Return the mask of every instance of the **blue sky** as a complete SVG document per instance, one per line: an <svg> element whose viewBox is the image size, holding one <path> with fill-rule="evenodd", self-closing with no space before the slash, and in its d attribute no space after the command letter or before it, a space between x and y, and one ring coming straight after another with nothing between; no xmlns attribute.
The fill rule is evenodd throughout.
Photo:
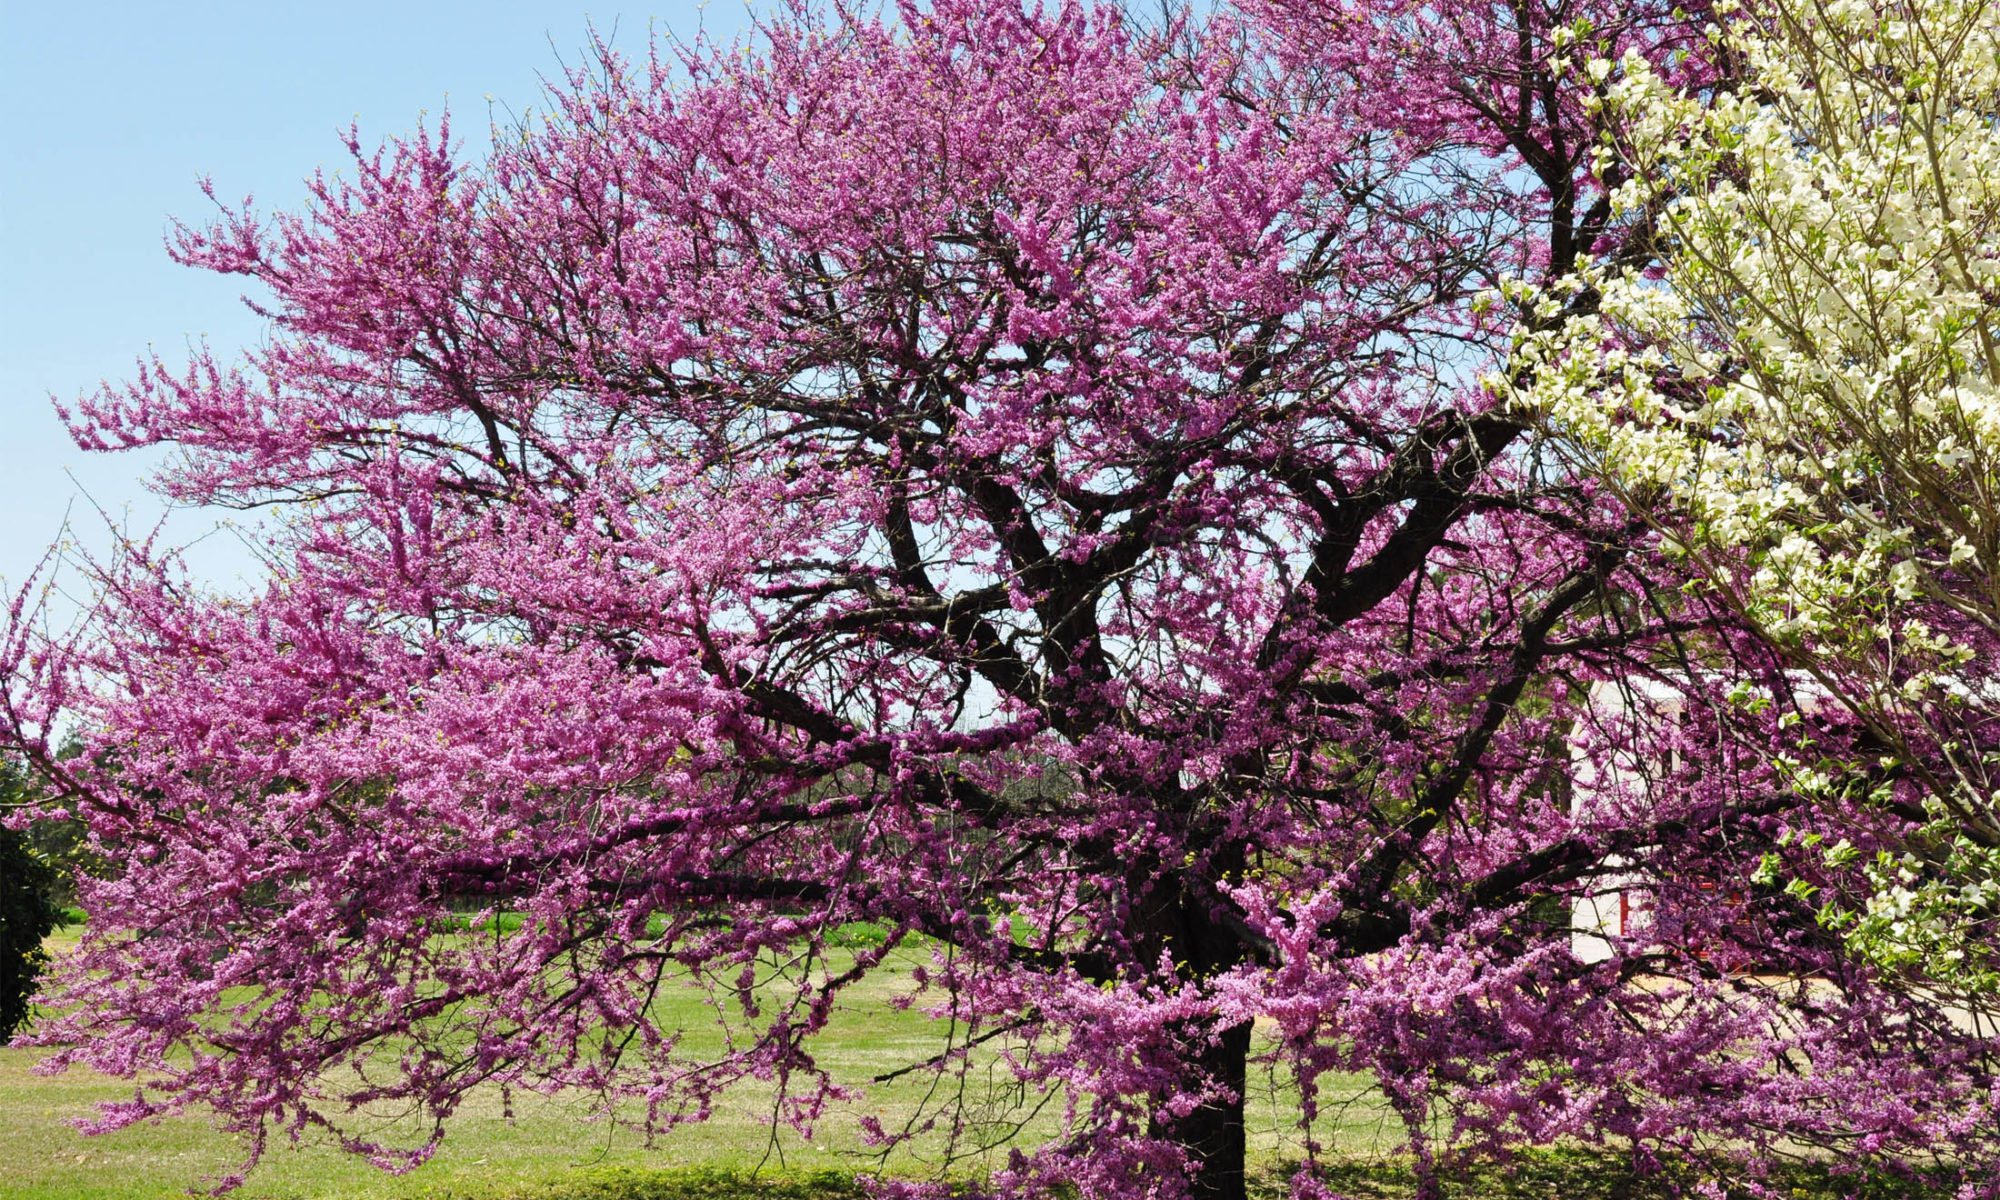
<svg viewBox="0 0 2000 1200"><path fill-rule="evenodd" d="M351 0L337 4L148 2L24 3L0 4L0 95L8 118L0 142L0 436L0 578L11 593L60 532L67 511L79 543L102 548L112 542L92 503L136 531L149 530L165 511L143 486L158 457L87 455L74 448L50 407L50 395L67 398L129 376L136 358L151 345L172 363L203 337L223 355L259 339L261 322L239 303L244 283L172 265L161 246L171 216L197 221L214 211L196 185L207 174L227 200L254 194L260 210L296 207L310 172L342 162L339 132L356 120L368 145L448 106L469 154L483 147L490 112L502 121L539 103L541 78L556 71L559 53L573 63L593 24L627 52L640 52L651 28L691 37L698 27L725 41L747 21L742 0L637 0L637 7L501 0ZM253 559L232 536L209 536L215 513L168 514L167 539L194 545L189 558L198 575L225 587L254 572Z"/></svg>

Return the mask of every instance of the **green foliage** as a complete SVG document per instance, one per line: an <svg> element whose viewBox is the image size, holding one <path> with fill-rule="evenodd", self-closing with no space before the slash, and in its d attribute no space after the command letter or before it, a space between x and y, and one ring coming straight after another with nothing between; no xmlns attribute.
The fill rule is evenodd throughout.
<svg viewBox="0 0 2000 1200"><path fill-rule="evenodd" d="M32 821L23 832L30 851L53 870L46 887L51 900L67 912L77 912L76 874L104 877L114 874L117 865L96 851L89 840L86 824L80 819L70 817L58 819L42 818ZM0 809L17 806L33 798L42 783L20 760L0 759ZM68 759L82 752L80 745L72 742L59 750L58 759ZM81 915L65 919L80 923Z"/></svg>
<svg viewBox="0 0 2000 1200"><path fill-rule="evenodd" d="M27 1022L37 979L49 958L42 941L65 920L65 873L39 848L33 825L26 832L0 828L0 1043ZM0 758L0 813L16 808L31 797L37 785L34 778L18 761Z"/></svg>
<svg viewBox="0 0 2000 1200"><path fill-rule="evenodd" d="M31 850L21 832L0 828L0 1041L10 1036L29 1019L29 1001L41 970L49 958L41 943L61 922L62 913L51 897L56 872Z"/></svg>
<svg viewBox="0 0 2000 1200"><path fill-rule="evenodd" d="M72 874L79 868L87 874L100 875L108 873L108 864L92 851L86 839L84 823L79 820L36 820L23 832L24 840L33 854L51 868L48 884L48 893L52 901L66 909L72 909L78 901Z"/></svg>

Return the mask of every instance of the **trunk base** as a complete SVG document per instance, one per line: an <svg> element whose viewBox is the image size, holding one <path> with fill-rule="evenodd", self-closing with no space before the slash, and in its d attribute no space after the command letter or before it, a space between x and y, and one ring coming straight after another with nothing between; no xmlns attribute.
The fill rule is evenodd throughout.
<svg viewBox="0 0 2000 1200"><path fill-rule="evenodd" d="M1244 1103L1252 1025L1246 1022L1223 1029L1189 1066L1212 1086L1225 1088L1234 1094L1233 1100L1211 1100L1177 1121L1154 1118L1152 1135L1174 1141L1187 1152L1192 1170L1189 1194L1195 1200L1247 1200Z"/></svg>

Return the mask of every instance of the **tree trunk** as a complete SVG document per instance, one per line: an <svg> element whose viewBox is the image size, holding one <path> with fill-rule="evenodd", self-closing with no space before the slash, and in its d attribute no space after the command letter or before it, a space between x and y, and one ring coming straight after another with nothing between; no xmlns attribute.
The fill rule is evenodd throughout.
<svg viewBox="0 0 2000 1200"><path fill-rule="evenodd" d="M1177 1122L1154 1118L1152 1134L1173 1140L1185 1149L1195 1170L1190 1180L1190 1195L1197 1200L1246 1200L1245 1162L1246 1158L1245 1103L1248 1055L1253 1027L1249 1021L1222 1030L1213 1045L1207 1045L1190 1062L1191 1085L1200 1086L1200 1080L1233 1092L1233 1099L1209 1101Z"/></svg>

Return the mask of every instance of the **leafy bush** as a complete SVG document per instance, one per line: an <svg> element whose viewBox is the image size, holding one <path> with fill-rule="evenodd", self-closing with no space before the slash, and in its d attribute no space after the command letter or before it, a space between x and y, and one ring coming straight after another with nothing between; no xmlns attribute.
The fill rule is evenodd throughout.
<svg viewBox="0 0 2000 1200"><path fill-rule="evenodd" d="M28 1020L35 983L48 957L42 946L43 939L59 925L64 914L51 898L56 872L30 848L21 832L0 828L0 1039L5 1039Z"/></svg>

